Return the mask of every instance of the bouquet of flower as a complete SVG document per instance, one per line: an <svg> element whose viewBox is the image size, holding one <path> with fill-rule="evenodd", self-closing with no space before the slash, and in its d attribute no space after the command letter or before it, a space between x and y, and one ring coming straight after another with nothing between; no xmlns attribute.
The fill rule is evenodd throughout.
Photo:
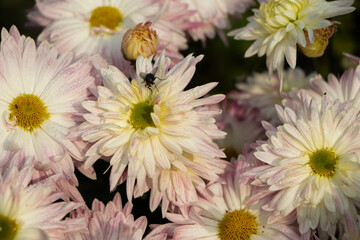
<svg viewBox="0 0 360 240"><path fill-rule="evenodd" d="M359 43L360 3L352 0L64 0L38 0L28 3L26 25L6 26L1 30L0 61L0 197L0 240L155 240L178 239L261 240L360 239L360 72ZM10 9L10 2L4 2L2 9ZM27 31L33 38L21 34Z"/></svg>

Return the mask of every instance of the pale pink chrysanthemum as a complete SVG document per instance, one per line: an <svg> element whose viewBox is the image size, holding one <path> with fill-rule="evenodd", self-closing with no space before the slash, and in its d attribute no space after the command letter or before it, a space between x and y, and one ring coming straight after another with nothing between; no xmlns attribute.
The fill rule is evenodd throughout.
<svg viewBox="0 0 360 240"><path fill-rule="evenodd" d="M0 81L2 86L0 108L2 119L0 126L0 144L0 155L3 156L0 161L0 167L20 165L24 157L32 156L36 159L35 167L39 170L62 174L66 178L76 182L72 157L80 161L84 160L80 148L67 138L72 129L83 121L82 114L85 110L81 105L82 101L89 99L88 87L94 86L94 80L90 73L93 67L90 59L86 58L75 59L71 53L59 55L55 48L44 42L37 47L32 39L21 36L17 29L13 26L8 33L4 28L1 33L0 66Z"/></svg>
<svg viewBox="0 0 360 240"><path fill-rule="evenodd" d="M333 74L329 74L327 81L320 77L313 78L310 82L310 90L316 93L316 96L319 100L324 94L333 102L337 101L344 102L355 100L360 101L359 90L360 92L360 65L355 68L351 68L344 72L339 79Z"/></svg>
<svg viewBox="0 0 360 240"><path fill-rule="evenodd" d="M265 196L263 200L252 202L248 202L250 196L258 192L258 188L246 183L242 177L243 172L249 169L250 165L244 158L240 158L233 164L233 170L225 173L223 177L223 183L217 187L218 194L211 194L210 191L207 197L199 198L199 201L188 206L189 208L185 214L171 213L167 213L167 218L174 223L166 225L162 230L175 240L209 239L229 240L227 239L245 240L278 239L300 239L296 229L292 225L295 220L295 215L285 217L275 216L270 212L265 211L261 209L262 204L269 199ZM173 229L173 233L169 230ZM212 188L216 187L213 184Z"/></svg>
<svg viewBox="0 0 360 240"><path fill-rule="evenodd" d="M279 91L280 85L280 78L275 74L270 75L269 77L268 73L255 73L247 78L247 82L238 84L237 87L241 92L240 94L236 95L236 97L240 103L247 102L251 107L259 110L260 118L275 124L279 123L275 108L275 104L281 104L282 100L290 94L295 91L302 88L307 88L310 79L313 75L306 76L305 72L299 68L294 70L290 69L284 72L283 81L283 87L281 92Z"/></svg>
<svg viewBox="0 0 360 240"><path fill-rule="evenodd" d="M204 43L207 37L211 39L215 37L217 32L226 43L226 38L222 30L230 28L230 24L228 18L228 14L235 14L239 15L246 11L250 6L254 4L254 0L209 0L205 1L199 0L180 0L184 3L188 4L190 10L194 10L196 13L190 17L190 20L197 23L202 23L197 27L193 28L188 31L193 40L197 41L200 40Z"/></svg>
<svg viewBox="0 0 360 240"><path fill-rule="evenodd" d="M284 65L284 57L292 69L296 68L297 46L305 47L313 43L317 37L316 31L333 25L328 19L329 18L355 11L355 8L350 6L355 2L352 0L328 1L324 0L281 0L269 0L261 2L259 9L253 9L254 15L247 19L249 22L247 26L232 31L228 34L236 39L255 40L246 52L244 57L249 57L256 54L260 57L266 54L267 57L266 62L270 73L276 70L282 72Z"/></svg>
<svg viewBox="0 0 360 240"><path fill-rule="evenodd" d="M227 95L225 100L220 104L219 103L219 107L222 111L222 114L216 117L216 122L219 129L226 132L227 134L224 139L220 139L216 141L220 148L224 148L224 152L225 152L229 161L232 157L236 157L242 153L244 145L247 144L252 143L259 139L263 138L264 132L261 122L258 109L250 107L248 103L238 101L234 101L233 98L237 99L237 97L242 94L236 91L232 91Z"/></svg>
<svg viewBox="0 0 360 240"><path fill-rule="evenodd" d="M150 59L146 59L141 56L137 58L137 77L130 82L126 76L115 67L110 67L102 70L105 85L97 88L97 101L84 101L83 106L90 112L83 115L86 120L79 129L85 132L81 135L84 140L94 144L87 152L86 166L92 166L94 162L103 157L109 157L112 168L110 176L110 189L113 190L124 178L123 172L127 168L127 196L130 201L132 197L135 181L137 182L137 195L146 192L150 186L147 182L147 178L151 179L159 176L159 170L177 173L178 169L184 177L178 179L172 178L174 187L183 186L193 187L192 180L202 181L201 177L212 180L215 167L191 170L197 166L195 159L199 159L200 167L203 162L205 167L214 159L225 156L212 139L222 138L225 134L216 127L214 116L220 113L219 110L210 110L208 106L220 102L225 96L221 94L201 98L217 85L217 83L210 83L184 91L195 71L195 65L203 58L190 55L169 70L170 60L163 55L153 65ZM189 190L181 189L167 193L187 194ZM169 188L165 185L159 189L164 191ZM197 175L197 171L202 171L202 175ZM181 196L182 199L188 199L188 196ZM161 184L172 184L167 181ZM218 168L225 166L220 164ZM179 186L178 181L183 182Z"/></svg>
<svg viewBox="0 0 360 240"><path fill-rule="evenodd" d="M332 74L329 75L327 81L323 79L321 75L318 75L310 79L310 81L308 89L303 89L302 91L308 99L316 98L319 103L324 95L326 95L330 102L334 102L338 101L343 102L353 101L357 103L353 106L360 112L360 98L359 94L360 88L360 65L355 68L350 68L343 73L339 78ZM286 96L282 103L286 106L294 109L297 105L301 105L301 95L297 93Z"/></svg>
<svg viewBox="0 0 360 240"><path fill-rule="evenodd" d="M48 240L50 239L65 240L65 233L80 231L84 230L83 218L72 220L62 220L69 212L83 205L83 203L79 203L58 201L64 194L56 191L55 182L62 176L58 175L34 182L30 182L33 176L34 169L33 166L34 161L28 158L27 163L20 171L16 168L8 168L4 173L0 173L0 239L11 239L16 240L25 239Z"/></svg>
<svg viewBox="0 0 360 240"><path fill-rule="evenodd" d="M101 54L111 64L116 66L128 74L130 73L130 63L124 59L121 50L121 44L123 36L128 29L134 28L137 24L141 23L152 22L151 28L155 30L159 39L158 52L165 48L168 54L174 61L179 61L184 57L178 52L187 48L187 42L184 32L178 27L180 21L187 21L188 14L179 14L177 19L164 16L168 10L169 5L160 4L155 0L126 0L122 1L114 0L88 0L84 1L72 0L51 1L49 0L37 0L36 6L29 14L29 19L45 27L38 39L41 41L47 40L56 46L60 52L72 50L76 55L85 54L91 55L97 53Z"/></svg>
<svg viewBox="0 0 360 240"><path fill-rule="evenodd" d="M111 240L115 239L128 240L165 240L164 234L155 235L151 238L143 237L145 231L147 226L147 220L145 216L139 217L136 221L131 213L133 206L131 203L127 202L123 208L120 193L117 193L114 197L114 199L105 205L97 199L93 201L91 210L86 207L79 208L71 213L71 219L75 220L81 218L85 223L86 227L86 231L82 232L75 232L67 234L67 240Z"/></svg>
<svg viewBox="0 0 360 240"><path fill-rule="evenodd" d="M250 170L257 180L269 185L269 190L276 194L274 198L262 208L273 211L285 216L296 209L300 233L307 234L316 228L330 236L334 236L337 224L345 217L349 226L354 226L356 219L356 214L353 210L358 203L360 192L357 182L360 171L359 151L360 137L359 131L360 123L356 116L358 112L351 103L332 103L327 96L322 98L322 102L318 103L314 98L310 100L303 93L302 103L294 110L277 106L277 111L282 124L277 129L268 124L263 125L267 128L268 142L259 146L254 154L260 160L269 165ZM352 234L358 231L353 227L348 232Z"/></svg>

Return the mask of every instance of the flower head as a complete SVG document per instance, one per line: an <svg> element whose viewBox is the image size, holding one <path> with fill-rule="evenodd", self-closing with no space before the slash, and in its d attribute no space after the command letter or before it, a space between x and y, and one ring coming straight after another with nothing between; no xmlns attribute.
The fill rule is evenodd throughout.
<svg viewBox="0 0 360 240"><path fill-rule="evenodd" d="M348 13L356 9L351 7L353 0L330 1L320 0L269 0L261 3L260 8L253 10L255 15L249 18L249 24L243 28L235 30L229 33L230 36L235 36L235 39L256 40L245 53L245 57L249 57L255 54L262 56L266 54L267 58L267 66L270 73L277 69L282 71L285 56L287 62L291 68L295 68L296 64L297 44L304 48L307 44L306 38L312 45L315 40L314 31L329 27L332 22L326 19Z"/></svg>
<svg viewBox="0 0 360 240"><path fill-rule="evenodd" d="M191 204L186 214L168 213L167 218L173 222L173 239L183 240L200 239L212 239L225 240L232 239L239 240L262 239L270 239L275 236L284 239L299 239L299 236L291 225L295 220L294 215L286 217L274 217L272 213L262 210L261 207L267 197L264 199L250 203L247 202L250 196L258 192L258 188L242 182L241 179L243 172L249 169L250 164L243 158L239 158L233 166L234 171L226 172L223 177L223 184L211 187L219 189L217 194L210 193L204 198L200 198L198 202Z"/></svg>
<svg viewBox="0 0 360 240"><path fill-rule="evenodd" d="M331 236L334 235L341 216L346 216L349 225L357 220L353 210L360 195L360 189L356 184L360 171L359 152L358 148L360 141L360 123L357 117L357 112L351 103L332 103L324 96L320 104L314 99L309 100L304 96L300 105L294 110L277 106L279 117L283 124L277 128L269 127L267 133L269 137L268 142L261 145L254 154L260 160L270 165L266 167L250 171L257 172L256 179L269 185L269 190L276 194L274 198L262 208L269 210L273 210L285 216L296 209L300 233L304 234L312 229L318 228Z"/></svg>
<svg viewBox="0 0 360 240"><path fill-rule="evenodd" d="M195 58L190 55L169 70L170 60L163 55L153 65L150 59L146 59L141 56L137 59L137 76L131 82L116 67L110 67L101 71L104 78L104 87L97 87L97 101L87 101L82 104L90 112L84 115L86 121L80 128L85 132L81 135L84 140L94 144L86 153L87 158L86 165L91 166L95 161L104 156L111 157L110 164L112 166L110 178L110 189L114 190L127 168L127 193L130 201L132 196L135 183L135 179L138 187L135 192L140 195L149 189L147 177L151 179L159 175L159 170L169 171L166 173L181 171L185 175L180 179L176 179L171 175L174 186L178 186L177 181L183 181L183 185L189 187L190 174L197 182L201 181L196 171L202 172L201 177L212 178L213 173L207 169L192 169L199 166L194 163L194 159L202 158L206 162L225 156L212 139L221 138L226 134L216 128L214 116L220 113L219 110L210 110L207 105L216 104L224 98L222 94L201 98L217 85L217 83L210 83L183 91L194 73L196 63L200 61L202 56ZM151 85L140 76L153 75ZM164 191L167 187L168 182L161 181L165 188L159 187ZM189 192L184 189L178 189L177 194ZM186 195L180 197L187 199Z"/></svg>
<svg viewBox="0 0 360 240"><path fill-rule="evenodd" d="M239 99L238 100L240 104L244 102L250 105L251 107L259 110L260 119L268 121L274 124L279 123L275 108L275 104L281 104L283 99L302 88L306 88L312 75L306 76L304 71L298 68L294 70L290 69L284 72L283 79L283 87L281 93L279 90L280 80L277 74L272 74L269 79L268 73L255 73L251 76L247 78L247 82L238 84L237 88L242 91L232 97Z"/></svg>
<svg viewBox="0 0 360 240"><path fill-rule="evenodd" d="M156 32L150 28L151 23L149 22L143 24L138 24L134 29L129 29L124 35L122 42L121 49L124 56L126 60L132 61L136 60L138 56L142 56L146 58L152 55L156 54L158 39Z"/></svg>
<svg viewBox="0 0 360 240"><path fill-rule="evenodd" d="M83 58L75 59L71 53L59 55L55 49L45 42L36 47L34 40L21 36L16 27L12 27L9 32L3 28L0 55L0 82L2 86L0 108L2 119L0 126L1 138L0 156L7 156L0 159L0 168L9 165L18 165L17 161L22 161L23 157L35 157L36 161L35 168L45 171L50 170L54 173L60 173L68 179L74 177L74 165L72 157L82 162L84 156L73 142L66 137L77 124L83 120L80 114L85 111L81 105L82 101L88 99L88 87L95 85L90 73L93 68L90 58Z"/></svg>
<svg viewBox="0 0 360 240"><path fill-rule="evenodd" d="M65 233L75 231L83 230L83 219L71 220L62 220L66 214L84 204L81 203L57 201L62 197L62 192L55 192L55 183L60 176L54 176L34 183L30 182L34 172L32 160L28 159L27 164L20 171L16 168L10 168L2 174L0 172L0 239L8 240L17 239L35 239L39 240L56 239L65 239Z"/></svg>

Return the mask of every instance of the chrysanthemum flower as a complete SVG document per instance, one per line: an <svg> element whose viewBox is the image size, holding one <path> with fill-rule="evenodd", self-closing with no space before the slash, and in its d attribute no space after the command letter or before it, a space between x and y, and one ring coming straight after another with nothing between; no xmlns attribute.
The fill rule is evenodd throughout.
<svg viewBox="0 0 360 240"><path fill-rule="evenodd" d="M80 128L85 131L82 135L83 140L93 143L92 147L86 153L87 158L86 165L90 166L101 157L111 157L110 163L112 167L110 177L110 189L112 190L116 187L126 168L127 168L127 192L129 200L131 200L136 179L140 194L149 189L146 177L153 178L159 175L158 169L163 170L159 182L161 191L168 189L171 182L176 191L168 191L168 193L185 194L176 198L187 199L189 190L178 188L182 186L193 188L192 179L200 182L202 177L213 179L214 167L209 169L199 167L208 165L210 160L226 156L211 139L222 138L225 133L217 129L213 116L220 113L219 110L209 110L208 105L217 103L224 98L222 94L201 98L217 85L217 83L210 83L185 91L184 89L191 79L194 73L196 64L201 60L202 56L195 58L189 55L181 62L169 70L170 59L162 55L153 66L150 59L146 59L141 56L137 59L137 70L140 75L146 74L145 79L137 75L137 80L130 81L116 67L110 67L101 71L104 78L104 87L97 87L98 101L86 101L82 104L90 113L84 115L86 122ZM179 175L175 174L165 175L173 171L179 171L184 172ZM203 172L199 178L197 171ZM195 159L204 159L199 161L199 166ZM153 71L154 75L146 76ZM155 81L150 84L147 80ZM220 163L219 167L223 167Z"/></svg>
<svg viewBox="0 0 360 240"><path fill-rule="evenodd" d="M204 43L207 37L211 39L215 37L216 33L220 34L220 36L225 42L226 39L223 33L223 29L227 29L231 26L228 20L228 14L235 14L240 15L244 12L251 6L256 2L253 0L209 0L205 1L199 0L180 0L184 3L188 4L190 10L196 11L196 13L190 17L190 20L197 23L201 24L197 27L193 28L188 31L190 35L195 41L200 40Z"/></svg>
<svg viewBox="0 0 360 240"><path fill-rule="evenodd" d="M259 9L254 9L254 16L249 18L249 24L243 28L235 30L229 33L230 36L235 36L235 39L256 40L245 53L245 57L249 57L255 54L262 56L266 54L267 58L267 66L270 73L277 69L282 71L284 63L284 55L291 68L296 68L297 43L304 48L307 44L306 38L308 38L310 43L314 43L314 31L325 28L331 25L329 18L348 13L356 9L350 6L355 2L351 0L330 1L320 0L269 0L261 3Z"/></svg>
<svg viewBox="0 0 360 240"><path fill-rule="evenodd" d="M320 105L314 98L310 101L304 96L303 101L295 111L289 108L276 107L279 117L283 124L276 129L268 124L264 125L267 129L268 142L260 146L254 154L260 160L270 165L249 171L255 173L256 179L268 184L269 190L276 193L275 197L262 208L269 210L274 210L284 216L296 209L300 233L304 234L317 228L331 236L335 234L337 224L344 216L349 226L355 226L356 214L353 210L358 203L360 192L358 185L358 177L360 173L359 149L360 139L360 122L357 118L357 110L349 103L331 103L325 95ZM349 232L355 232L358 230L353 228Z"/></svg>
<svg viewBox="0 0 360 240"><path fill-rule="evenodd" d="M351 68L344 72L344 73L339 79L333 74L328 75L328 81L325 81L321 76L311 79L310 84L310 90L316 93L318 95L316 96L319 100L324 94L333 102L337 101L344 102L354 100L360 101L359 90L360 92L360 65L355 68Z"/></svg>
<svg viewBox="0 0 360 240"><path fill-rule="evenodd" d="M239 103L247 102L251 107L260 110L260 118L275 124L279 123L275 108L275 104L281 104L281 101L289 95L292 91L296 91L302 88L307 88L309 81L313 74L306 76L304 72L300 68L294 70L290 69L284 72L283 79L283 85L281 93L279 90L280 85L280 81L279 77L275 74L270 75L269 77L268 73L255 73L247 78L247 82L238 84L237 88L242 91L241 93L233 96L238 99Z"/></svg>
<svg viewBox="0 0 360 240"><path fill-rule="evenodd" d="M84 227L83 223L84 219L80 218L73 220L62 220L69 212L83 205L83 203L56 201L61 198L63 194L55 191L55 182L60 176L54 176L35 183L29 182L32 178L34 170L31 159L26 162L29 164L20 171L16 168L10 168L2 174L0 172L0 239L5 240L35 239L38 240L65 239L65 233L76 231L81 231Z"/></svg>
<svg viewBox="0 0 360 240"><path fill-rule="evenodd" d="M80 1L74 0L52 1L47 0L43 1L38 0L34 9L29 15L29 19L45 27L38 39L41 41L47 40L58 48L60 52L72 50L76 55L85 54L91 55L96 53L100 54L108 60L110 64L115 65L123 71L129 73L129 68L130 64L123 58L121 51L121 43L125 32L140 23L152 22L152 27L157 33L159 40L158 51L166 50L172 59L178 61L184 57L177 52L181 49L187 48L185 33L172 22L178 23L180 18L172 19L163 17L167 6L160 4L153 0L126 0L122 1L114 0L95 0ZM187 15L181 15L183 21L186 21Z"/></svg>
<svg viewBox="0 0 360 240"><path fill-rule="evenodd" d="M140 217L134 221L134 217L131 213L133 206L129 201L123 208L120 194L118 192L112 201L108 202L106 206L101 202L96 199L93 201L91 210L87 208L79 208L74 212L71 213L71 219L75 220L81 218L86 223L86 232L76 232L67 234L67 240L111 240L115 239L128 240L165 240L164 234L155 235L151 238L143 237L147 224L147 220L145 216Z"/></svg>
<svg viewBox="0 0 360 240"><path fill-rule="evenodd" d="M292 224L295 220L295 215L284 217L279 216L275 217L269 212L262 210L261 207L267 197L263 200L247 203L251 195L258 192L258 188L242 182L242 173L249 169L249 163L245 161L245 158L239 158L233 167L234 171L226 172L223 178L224 182L220 187L220 192L219 196L210 194L205 198L200 198L198 202L190 205L187 213L183 215L175 213L167 213L166 217L174 223L171 227L174 231L172 236L174 240L210 239L229 240L227 239L242 240L283 239L299 240L299 236ZM168 228L163 229L171 238L171 233Z"/></svg>
<svg viewBox="0 0 360 240"><path fill-rule="evenodd" d="M62 55L58 55L57 51L45 41L37 47L32 39L20 35L16 27L11 27L10 33L3 29L0 53L0 81L2 89L0 96L0 111L2 118L0 126L0 155L4 157L0 159L0 167L4 167L6 164L17 165L17 161L22 161L23 157L33 156L36 160L35 168L45 171L50 170L54 173L59 173L76 181L72 156L79 161L83 161L83 155L75 144L67 138L71 128L75 127L82 120L81 113L86 110L81 106L81 102L88 99L88 87L94 85L94 79L89 75L92 68L91 60L86 58L76 59L69 53Z"/></svg>

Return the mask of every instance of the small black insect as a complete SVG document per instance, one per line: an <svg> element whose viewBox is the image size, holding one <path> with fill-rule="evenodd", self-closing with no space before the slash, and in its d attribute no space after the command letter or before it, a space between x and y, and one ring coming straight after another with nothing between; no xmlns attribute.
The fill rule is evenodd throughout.
<svg viewBox="0 0 360 240"><path fill-rule="evenodd" d="M155 76L155 74L158 68L156 67L149 73L142 72L138 75L144 80L143 83L145 82L145 87L149 89L152 93L152 89L151 88L153 84L158 91L157 86L156 87L155 81L156 79L163 80L165 79L161 79Z"/></svg>
<svg viewBox="0 0 360 240"><path fill-rule="evenodd" d="M15 108L18 109L18 107L15 103Z"/></svg>

